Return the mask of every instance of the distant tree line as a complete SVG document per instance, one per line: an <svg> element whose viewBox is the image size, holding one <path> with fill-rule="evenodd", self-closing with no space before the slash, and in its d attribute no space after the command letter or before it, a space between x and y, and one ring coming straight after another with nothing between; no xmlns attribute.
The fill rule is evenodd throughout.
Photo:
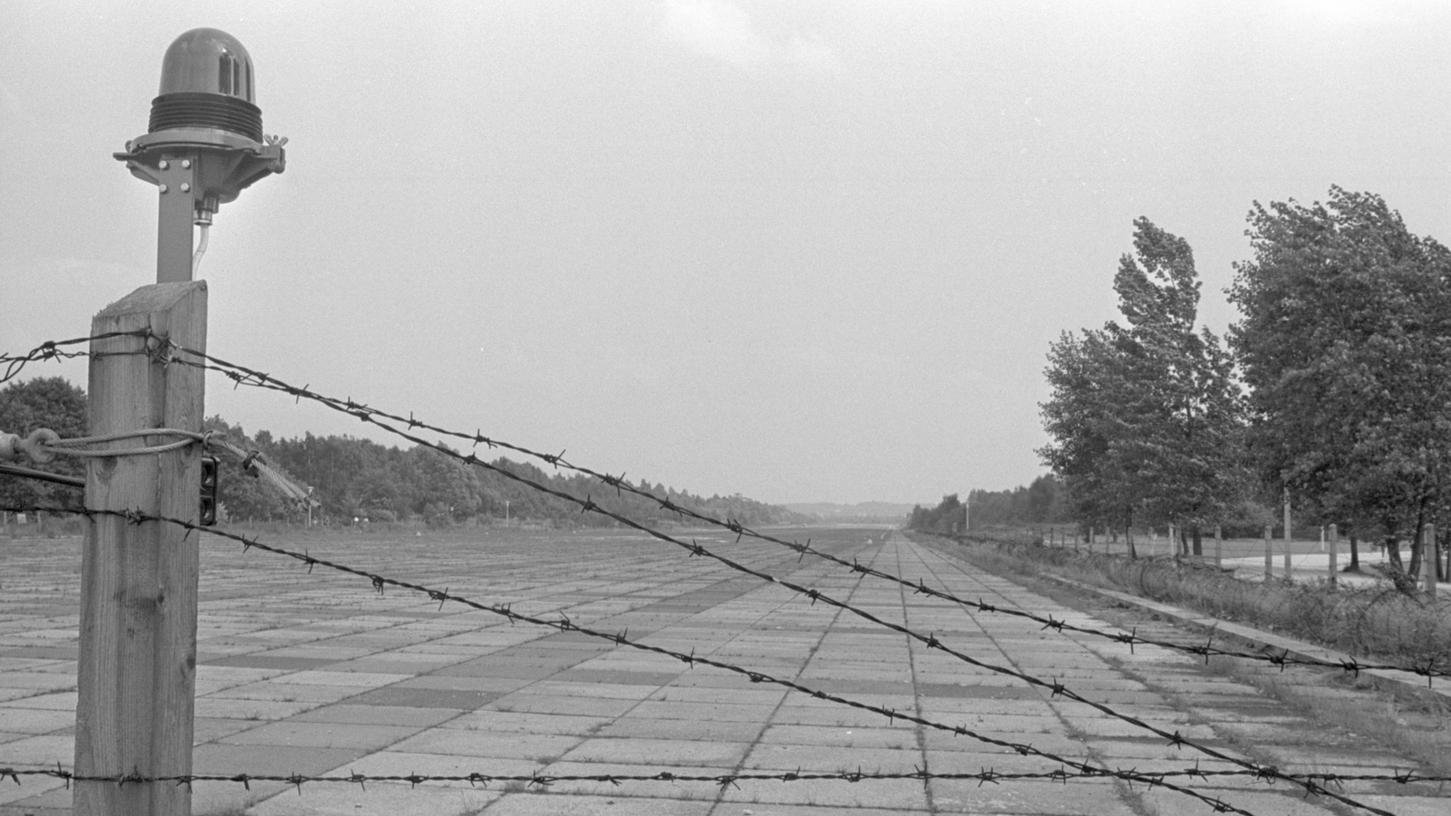
<svg viewBox="0 0 1451 816"><path fill-rule="evenodd" d="M267 430L250 433L216 416L204 420L204 429L218 433L245 450L258 452L268 463L293 480L312 489L314 522L349 525L357 521L422 523L432 526L508 521L574 526L612 526L618 523L597 513L581 513L581 507L421 445L403 449L347 436L305 434L299 438L276 438ZM0 391L0 430L23 435L46 426L66 437L84 436L87 427L85 392L58 376L10 384ZM499 457L490 464L572 496L589 499L606 510L643 523L668 524L678 520L653 501L579 474L548 472L536 466ZM309 516L306 507L289 501L264 481L224 464L219 494L224 518L234 522L301 521ZM801 523L804 516L738 495L704 497L640 479L635 486L676 505L748 526ZM0 503L16 506L56 504L75 494L75 488L0 475ZM85 474L77 460L60 458L44 467L76 475Z"/></svg>
<svg viewBox="0 0 1451 816"><path fill-rule="evenodd" d="M22 384L10 384L0 391L0 431L25 437L38 428L49 428L63 437L82 437L87 431L86 401L84 392L62 377L35 379ZM54 483L0 474L0 506L21 507L65 505L76 492L76 488ZM43 470L62 476L77 478L84 476L84 466L78 458L58 457L54 461L41 465L24 460L9 463L34 470ZM8 514L0 514L0 526L9 521Z"/></svg>
<svg viewBox="0 0 1451 816"><path fill-rule="evenodd" d="M1051 441L1038 452L1067 490L1069 512L1078 522L1123 531L1175 524L1196 549L1201 531L1211 526L1259 527L1270 522L1288 499L1302 525L1335 523L1350 539L1354 565L1360 539L1384 544L1394 565L1402 566L1399 544L1412 542L1408 573L1421 569L1423 529L1433 522L1443 545L1451 531L1451 252L1432 238L1415 236L1379 196L1332 187L1327 202L1254 204L1248 218L1252 258L1235 265L1235 279L1227 294L1242 316L1225 338L1196 326L1200 286L1189 244L1143 218L1134 221L1134 255L1124 255L1113 283L1124 322L1062 335L1047 352L1050 398L1039 407Z"/></svg>
<svg viewBox="0 0 1451 816"><path fill-rule="evenodd" d="M910 529L926 532L947 533L961 532L965 516L971 529L1052 525L1070 525L1074 523L1073 510L1064 483L1052 474L1043 474L1028 485L1000 491L971 490L965 507L957 494L946 495L937 506L930 509L915 505L905 524Z"/></svg>
<svg viewBox="0 0 1451 816"><path fill-rule="evenodd" d="M300 438L276 439L266 430L250 435L214 416L206 424L244 447L260 451L269 461L297 480L312 487L325 522L350 524L354 518L378 521L418 521L437 526L483 521L523 521L572 526L613 526L618 523L598 513L582 513L579 506L420 444L405 450L347 436L317 436L309 433ZM548 472L537 466L500 457L489 464L572 496L587 498L605 510L643 523L672 523L678 519L654 501L627 491L618 491L582 474ZM797 513L738 495L705 497L640 479L634 486L652 495L712 516L731 519L748 526L797 523L803 520ZM232 518L276 520L293 517L295 511L259 481L236 474L223 483L222 500Z"/></svg>
<svg viewBox="0 0 1451 816"><path fill-rule="evenodd" d="M970 518L972 527L1070 524L1073 520L1069 497L1063 483L1052 474L1044 474L1028 485L1000 491L972 490L969 495Z"/></svg>
<svg viewBox="0 0 1451 816"><path fill-rule="evenodd" d="M909 530L945 534L959 534L965 532L967 519L964 507L957 494L949 494L943 498L937 506L931 509L926 509L919 505L915 506L909 515L906 526Z"/></svg>

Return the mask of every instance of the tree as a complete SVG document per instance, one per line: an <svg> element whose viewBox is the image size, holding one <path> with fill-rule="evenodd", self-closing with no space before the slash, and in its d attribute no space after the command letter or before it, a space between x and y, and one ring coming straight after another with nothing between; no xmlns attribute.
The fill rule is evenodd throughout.
<svg viewBox="0 0 1451 816"><path fill-rule="evenodd" d="M49 428L64 438L80 437L87 433L86 397L83 390L60 377L48 377L10 384L0 391L0 432L15 434L24 438L37 429ZM0 474L0 503L18 507L78 503L81 491L68 486ZM51 462L43 464L20 462L15 464L35 470L43 470L65 476L84 477L86 471L80 459L69 457L58 457Z"/></svg>
<svg viewBox="0 0 1451 816"><path fill-rule="evenodd" d="M1242 421L1241 398L1233 377L1233 363L1220 338L1207 329L1196 330L1200 286L1189 243L1142 218L1134 220L1136 255L1123 255L1113 283L1126 325L1111 321L1101 330L1062 335L1050 348L1046 373L1053 394L1041 407L1045 426L1053 441L1038 452L1046 464L1066 480L1079 518L1129 531L1134 524L1176 522L1194 532L1197 553L1199 526L1219 519L1238 499L1243 480L1238 452Z"/></svg>
<svg viewBox="0 0 1451 816"><path fill-rule="evenodd" d="M1046 372L1053 396L1040 406L1046 429L1054 441L1038 451L1045 464L1068 485L1073 512L1080 524L1090 527L1105 524L1115 528L1127 528L1133 521L1135 497L1143 487L1133 483L1133 473L1120 440L1126 436L1125 425L1115 409L1125 400L1121 397L1125 392L1121 359L1105 331L1084 330L1077 337L1066 332L1050 347Z"/></svg>
<svg viewBox="0 0 1451 816"><path fill-rule="evenodd" d="M413 496L413 511L432 525L442 525L472 517L480 508L482 501L480 484L474 470L436 450L423 446L416 446L406 453L405 460L416 479L412 486Z"/></svg>
<svg viewBox="0 0 1451 816"><path fill-rule="evenodd" d="M916 531L949 534L958 534L967 532L963 526L965 509L956 493L944 497L935 508L929 510L915 505L908 520L908 527Z"/></svg>
<svg viewBox="0 0 1451 816"><path fill-rule="evenodd" d="M1304 206L1292 200L1264 206L1256 202L1248 217L1254 259L1236 265L1236 278L1228 294L1244 316L1230 331L1251 391L1250 451L1268 490L1289 489L1297 501L1356 532L1382 535L1398 563L1398 540L1413 540L1412 573L1418 567L1420 532L1425 522L1444 517L1448 501L1447 466L1451 443L1451 255L1434 239L1416 237L1378 195L1331 188L1328 202Z"/></svg>

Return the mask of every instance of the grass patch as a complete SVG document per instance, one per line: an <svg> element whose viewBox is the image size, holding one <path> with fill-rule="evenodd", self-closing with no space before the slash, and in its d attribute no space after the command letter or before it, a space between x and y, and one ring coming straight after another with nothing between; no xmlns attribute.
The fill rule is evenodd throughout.
<svg viewBox="0 0 1451 816"><path fill-rule="evenodd" d="M1045 572L1195 610L1213 616L1271 630L1363 658L1411 666L1437 665L1443 668L1451 649L1451 599L1433 600L1396 591L1389 583L1361 588L1333 585L1325 581L1294 583L1241 580L1223 571L1165 557L1129 559L1125 556L1083 552L1030 543L974 537L957 553L990 569L1032 577Z"/></svg>
<svg viewBox="0 0 1451 816"><path fill-rule="evenodd" d="M1254 686L1289 706L1293 712L1329 728L1340 728L1371 739L1421 763L1434 775L1451 775L1451 730L1447 726L1447 717L1451 715L1451 704L1429 690L1410 688L1402 684L1381 682L1368 675L1355 676L1336 670L1293 667L1286 671L1249 661L1216 656L1208 662L1211 671ZM1374 693L1373 702L1368 702L1366 692Z"/></svg>

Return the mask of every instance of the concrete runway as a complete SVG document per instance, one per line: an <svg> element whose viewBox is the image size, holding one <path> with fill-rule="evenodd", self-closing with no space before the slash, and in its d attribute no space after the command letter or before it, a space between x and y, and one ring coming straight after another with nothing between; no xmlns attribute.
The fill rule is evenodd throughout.
<svg viewBox="0 0 1451 816"><path fill-rule="evenodd" d="M203 545L195 774L653 776L807 772L1053 773L1060 763L1007 747L824 700L767 682L570 632L508 622L498 616L391 588L380 597L364 579L318 570L208 536ZM1136 771L1237 770L1234 766L1006 674L977 667L852 614L636 534L479 532L413 540L380 536L306 541L309 553L541 617L558 616L646 644L718 660L815 689L1077 761ZM708 533L687 536L720 553L925 634L982 662L1052 681L1118 712L1236 757L1291 773L1402 773L1416 764L1378 745L1304 721L1249 686L1204 670L1199 659L1179 652L1054 631L1005 614L977 613L765 543ZM683 814L687 816L884 816L888 814L1189 814L1214 812L1204 802L1173 791L1112 779L950 780L831 780L555 782L551 785L381 782L357 783L196 782L194 814L355 815ZM75 541L0 541L0 770L71 766L73 748L78 549ZM811 531L814 547L975 600L1107 630L1111 626L996 576L981 573L950 553L881 530ZM1269 816L1360 812L1285 783L1209 776L1174 780L1243 811ZM1424 785L1353 781L1336 791L1382 811L1409 816L1447 814L1451 799ZM0 816L69 814L70 792L54 777L0 778Z"/></svg>

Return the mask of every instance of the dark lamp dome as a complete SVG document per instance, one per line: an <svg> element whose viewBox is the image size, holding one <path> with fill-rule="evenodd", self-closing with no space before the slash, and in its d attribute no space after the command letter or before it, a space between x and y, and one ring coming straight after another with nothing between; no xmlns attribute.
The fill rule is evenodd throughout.
<svg viewBox="0 0 1451 816"><path fill-rule="evenodd" d="M222 31L210 28L198 28L184 33L173 42L166 52L163 61L159 95L153 100L149 132L186 128L215 129L244 136L254 141L262 141L261 111L255 104L254 73L252 61L246 49L237 39Z"/></svg>

